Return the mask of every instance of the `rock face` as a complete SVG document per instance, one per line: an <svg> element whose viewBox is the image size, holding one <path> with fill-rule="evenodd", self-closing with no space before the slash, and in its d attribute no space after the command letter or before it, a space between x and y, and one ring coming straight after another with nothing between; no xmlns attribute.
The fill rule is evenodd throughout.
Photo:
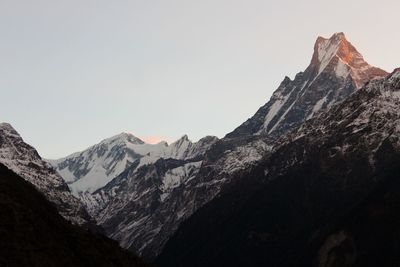
<svg viewBox="0 0 400 267"><path fill-rule="evenodd" d="M303 72L298 73L293 81L286 77L279 87L274 93L269 102L259 109L253 117L249 119L226 137L231 138L246 135L257 135L270 134L280 135L285 133L289 129L298 126L306 120L312 117L316 113L320 111L326 110L335 103L340 102L367 82L371 80L385 77L388 73L380 69L370 66L352 44L347 41L343 33L337 33L328 39L318 37L314 47L314 53L310 64L307 69Z"/></svg>
<svg viewBox="0 0 400 267"><path fill-rule="evenodd" d="M155 163L144 166L137 171L129 169L105 188L96 193L94 196L107 194L107 192L113 192L115 197L110 197L110 201L100 213L97 217L100 225L105 229L108 236L119 241L122 246L138 252L146 258L154 258L172 233L176 230L180 222L191 214L191 208L182 204L182 199L191 196L186 193L191 185L190 181L195 178L200 168L202 161L200 157L196 159L181 160L173 159L160 159Z"/></svg>
<svg viewBox="0 0 400 267"><path fill-rule="evenodd" d="M157 262L159 266L343 266L395 266L399 264L400 218L398 211L400 203L400 120L400 69L384 80L372 81L342 102L331 107L329 111L320 114L280 139L270 153L247 173L245 177L237 177L236 181L219 196L207 204L184 223L166 245Z"/></svg>
<svg viewBox="0 0 400 267"><path fill-rule="evenodd" d="M116 242L100 235L95 235L77 226L72 225L60 216L52 203L51 203L29 183L8 169L0 163L0 231L1 235L0 250L0 266L18 267L67 266L120 266L128 266L132 267L147 266L134 255L121 249Z"/></svg>
<svg viewBox="0 0 400 267"><path fill-rule="evenodd" d="M73 223L81 225L90 224L91 219L84 207L78 199L72 195L67 185L61 176L46 162L42 159L34 148L23 141L23 140L16 130L9 123L0 123L0 162L32 184L41 192L46 196L48 200L55 204L60 214L65 218Z"/></svg>

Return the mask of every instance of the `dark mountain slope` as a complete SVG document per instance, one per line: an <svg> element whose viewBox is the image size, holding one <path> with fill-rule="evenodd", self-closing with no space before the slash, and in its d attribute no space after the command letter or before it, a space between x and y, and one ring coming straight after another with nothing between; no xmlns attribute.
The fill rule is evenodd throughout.
<svg viewBox="0 0 400 267"><path fill-rule="evenodd" d="M30 184L4 166L0 163L0 266L14 267L33 266L58 266L145 266L137 257L130 253L121 249L116 242L100 235L93 234L68 222L59 215L56 208L40 193Z"/></svg>
<svg viewBox="0 0 400 267"><path fill-rule="evenodd" d="M91 228L96 228L95 223L89 215L80 200L73 196L63 178L46 162L42 159L36 149L25 142L16 130L9 123L0 123L0 163L6 166L25 180L35 186L35 188L45 195L48 200L56 205L58 211L64 218L76 224Z"/></svg>
<svg viewBox="0 0 400 267"><path fill-rule="evenodd" d="M271 155L260 162L248 175L235 178L237 182L187 220L170 240L156 262L161 266L351 266L399 266L400 260L400 74L398 70L385 80L372 82L352 95L339 105L309 121L282 139Z"/></svg>

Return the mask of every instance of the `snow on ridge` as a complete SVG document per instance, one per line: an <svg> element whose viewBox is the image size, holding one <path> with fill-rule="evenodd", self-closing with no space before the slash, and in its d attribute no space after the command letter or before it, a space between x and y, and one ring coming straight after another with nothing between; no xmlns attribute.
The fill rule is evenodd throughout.
<svg viewBox="0 0 400 267"><path fill-rule="evenodd" d="M202 161L198 161L198 162L189 163L184 165L167 171L164 176L163 179L161 189L163 193L162 196L164 199L171 190L179 186L184 182L185 178L190 179L189 174L189 173L194 172L192 176L197 173L202 163Z"/></svg>
<svg viewBox="0 0 400 267"><path fill-rule="evenodd" d="M328 95L325 95L324 97L317 101L315 105L313 107L311 112L308 116L306 120L309 120L310 119L317 113L321 110L323 106L327 101L327 99Z"/></svg>
<svg viewBox="0 0 400 267"><path fill-rule="evenodd" d="M136 169L145 165L154 163L161 158L170 158L179 159L194 158L200 153L204 152L204 146L208 146L207 142L213 143L215 140L204 141L204 138L194 143L185 135L173 143L169 145L165 142L161 142L157 144L147 144L130 134L123 133L106 139L97 144L92 146L81 152L74 153L62 159L47 161L53 165L68 184L71 190L75 196L79 196L82 192L87 192L91 193L103 187L133 164L137 164Z"/></svg>
<svg viewBox="0 0 400 267"><path fill-rule="evenodd" d="M78 151L70 154L64 157L57 159L47 159L45 160L51 164L51 165L55 165L65 160L73 158L78 157L82 154L90 150L95 149L101 145L117 144L121 144L122 145L127 143L138 144L146 144L146 143L137 137L129 133L123 132L102 140L98 143L87 148L81 151Z"/></svg>
<svg viewBox="0 0 400 267"><path fill-rule="evenodd" d="M285 104L288 99L290 96L290 94L287 95L279 98L278 98L271 106L266 116L265 117L264 122L263 129L267 129L267 128L271 121Z"/></svg>

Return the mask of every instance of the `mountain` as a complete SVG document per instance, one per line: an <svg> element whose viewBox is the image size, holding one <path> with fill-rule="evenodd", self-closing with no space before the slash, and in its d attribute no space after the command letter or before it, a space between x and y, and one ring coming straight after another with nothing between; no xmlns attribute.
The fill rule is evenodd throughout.
<svg viewBox="0 0 400 267"><path fill-rule="evenodd" d="M79 195L79 193L86 192L92 193L98 189L103 187L133 164L138 168L149 163L153 163L161 158L172 158L181 159L195 157L198 153L202 153L201 142L195 143L190 142L186 135L170 145L165 142L161 142L157 144L147 144L131 134L125 133L120 134L104 140L97 144L81 152L76 153L61 159L49 161L56 169L68 184L75 195Z"/></svg>
<svg viewBox="0 0 400 267"><path fill-rule="evenodd" d="M133 250L148 259L153 259L159 254L167 240L177 230L179 225L207 203L216 197L233 183L249 174L250 170L267 156L279 142L279 138L291 130L337 103L343 101L369 79L374 80L387 76L386 72L368 65L357 51L346 39L341 32L328 39L318 38L315 45L314 53L309 68L297 75L294 81L286 78L267 104L258 111L254 117L221 140L205 138L193 145L196 156L184 153L185 156L178 157L176 153L164 153L165 145L160 144L156 145L158 152L147 153L135 152L140 159L128 160L125 170L115 177L110 176L108 184L95 190L92 189L78 194L91 214L106 231L108 236L120 241L122 246ZM70 181L80 181L65 174L67 169L74 173L74 164L63 164L67 160L63 159L55 165L60 173ZM82 166L93 166L89 157L77 158ZM185 147L188 142L185 137L171 147ZM261 130L268 114L268 127L277 127L272 131ZM113 145L108 145L108 150L112 149ZM272 117L273 109L277 114ZM138 145L141 147L155 145ZM125 155L125 151L119 154ZM183 149L173 149L179 151Z"/></svg>
<svg viewBox="0 0 400 267"><path fill-rule="evenodd" d="M67 185L59 174L46 162L42 159L34 148L23 141L22 137L18 133L9 123L0 123L0 162L32 184L41 192L46 196L48 200L54 203L61 215L68 220L76 224L83 225L88 225L92 224L91 219L84 207L78 199L72 195Z"/></svg>
<svg viewBox="0 0 400 267"><path fill-rule="evenodd" d="M254 117L227 136L214 144L205 154L205 158L195 178L189 181L193 184L186 187L185 197L181 199L180 207L190 207L190 214L202 207L235 183L250 175L250 171L256 166L281 142L280 138L296 127L334 105L343 101L358 89L361 83L366 83L368 79L377 80L388 75L385 71L368 65L360 54L346 39L343 33L338 33L327 39L319 37L314 46L314 53L310 64L306 70L298 74L294 81L286 78L272 96L271 100L258 111ZM278 115L266 123L273 127L271 123L276 119L276 128L272 131L259 130L263 127L268 112L275 110ZM277 96L285 96L288 100L284 100L285 104L280 105L276 102ZM322 98L326 98L326 104L316 105ZM338 70L339 68L348 70L348 74Z"/></svg>
<svg viewBox="0 0 400 267"><path fill-rule="evenodd" d="M60 216L54 206L29 183L11 171L0 163L0 231L1 235L0 248L0 266L19 267L30 266L28 267L55 266L59 267L66 266L146 266L143 262L131 253L121 249L116 242L102 236L94 234L77 226L71 224Z"/></svg>
<svg viewBox="0 0 400 267"><path fill-rule="evenodd" d="M395 266L399 265L400 219L399 211L400 203L400 97L400 68L384 80L372 81L342 102L332 106L330 110L322 113L280 138L275 147L244 176L239 175L231 186L188 219L168 242L157 261L158 266L322 266L326 267L341 266Z"/></svg>
<svg viewBox="0 0 400 267"><path fill-rule="evenodd" d="M314 46L314 52L310 64L304 72L300 72L292 82L287 76L268 102L258 110L254 116L220 140L207 151L203 164L196 179L209 186L196 188L191 202L187 204L199 208L219 194L221 190L239 177L243 177L255 165L279 143L279 139L292 129L299 126L319 113L329 109L333 105L344 100L357 90L358 86L369 79L376 80L388 75L385 71L378 69L367 64L361 55L346 39L343 33L337 33L328 39L318 37ZM345 74L336 70L341 69L349 70Z"/></svg>
<svg viewBox="0 0 400 267"><path fill-rule="evenodd" d="M136 160L140 159L146 152L139 154L141 151L137 152L134 147L142 147L145 142L128 133L122 133L113 137L104 140L98 144L91 147L82 152L75 153L59 160L49 161L62 176L69 185L74 194L87 191L92 192L104 186L122 172Z"/></svg>
<svg viewBox="0 0 400 267"><path fill-rule="evenodd" d="M368 81L385 77L388 73L378 68L371 66L365 61L363 57L347 39L343 33L336 33L329 40L319 36L314 46L314 52L310 64L305 71L297 74L294 80L286 77L279 87L273 94L269 102L259 109L256 114L226 136L229 138L247 135L252 135L273 134L277 135L284 134L287 130L297 126L313 116L316 113L327 109L335 103L342 101L349 95L360 88Z"/></svg>
<svg viewBox="0 0 400 267"><path fill-rule="evenodd" d="M122 134L106 139L84 151L83 151L59 160L50 161L85 205L89 212L101 227L105 229L107 236L119 241L122 246L152 259L161 250L162 246L184 218L191 214L191 209L180 205L183 191L186 190L187 184L196 176L204 158L204 153L219 139L211 136L205 137L194 143L185 135L175 142L169 145L165 141L154 145L145 143L130 134ZM190 211L186 215L186 209Z"/></svg>
<svg viewBox="0 0 400 267"><path fill-rule="evenodd" d="M119 176L108 186L95 194L95 198L98 195L103 195L107 192L113 192L114 196L110 198L109 202L96 218L101 226L104 228L108 236L116 240L120 241L121 246L137 252L145 258L150 259L155 257L169 237L177 228L180 222L191 214L191 207L183 205L183 198L190 198L185 192L190 191L191 185L190 181L196 177L202 162L201 158L182 160L173 159L160 159L155 163L144 166L137 171L131 169Z"/></svg>

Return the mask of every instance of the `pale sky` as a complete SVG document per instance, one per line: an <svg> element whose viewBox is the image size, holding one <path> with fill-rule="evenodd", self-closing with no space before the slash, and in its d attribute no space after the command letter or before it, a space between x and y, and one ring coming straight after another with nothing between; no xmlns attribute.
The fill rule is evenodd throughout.
<svg viewBox="0 0 400 267"><path fill-rule="evenodd" d="M258 0L144 0L140 1L96 0L0 0L0 121L10 122L20 133L26 141L35 147L44 158L58 158L83 149L119 132L130 132L139 137L153 141L164 138L170 141L186 134L194 141L206 135L222 137L255 113L257 109L267 101L286 75L293 78L296 73L305 69L310 61L316 36L330 37L334 32L345 32L348 40L354 44L369 63L389 71L400 66L400 43L399 20L400 0L340 0L336 1L306 0L282 0L278 1Z"/></svg>

